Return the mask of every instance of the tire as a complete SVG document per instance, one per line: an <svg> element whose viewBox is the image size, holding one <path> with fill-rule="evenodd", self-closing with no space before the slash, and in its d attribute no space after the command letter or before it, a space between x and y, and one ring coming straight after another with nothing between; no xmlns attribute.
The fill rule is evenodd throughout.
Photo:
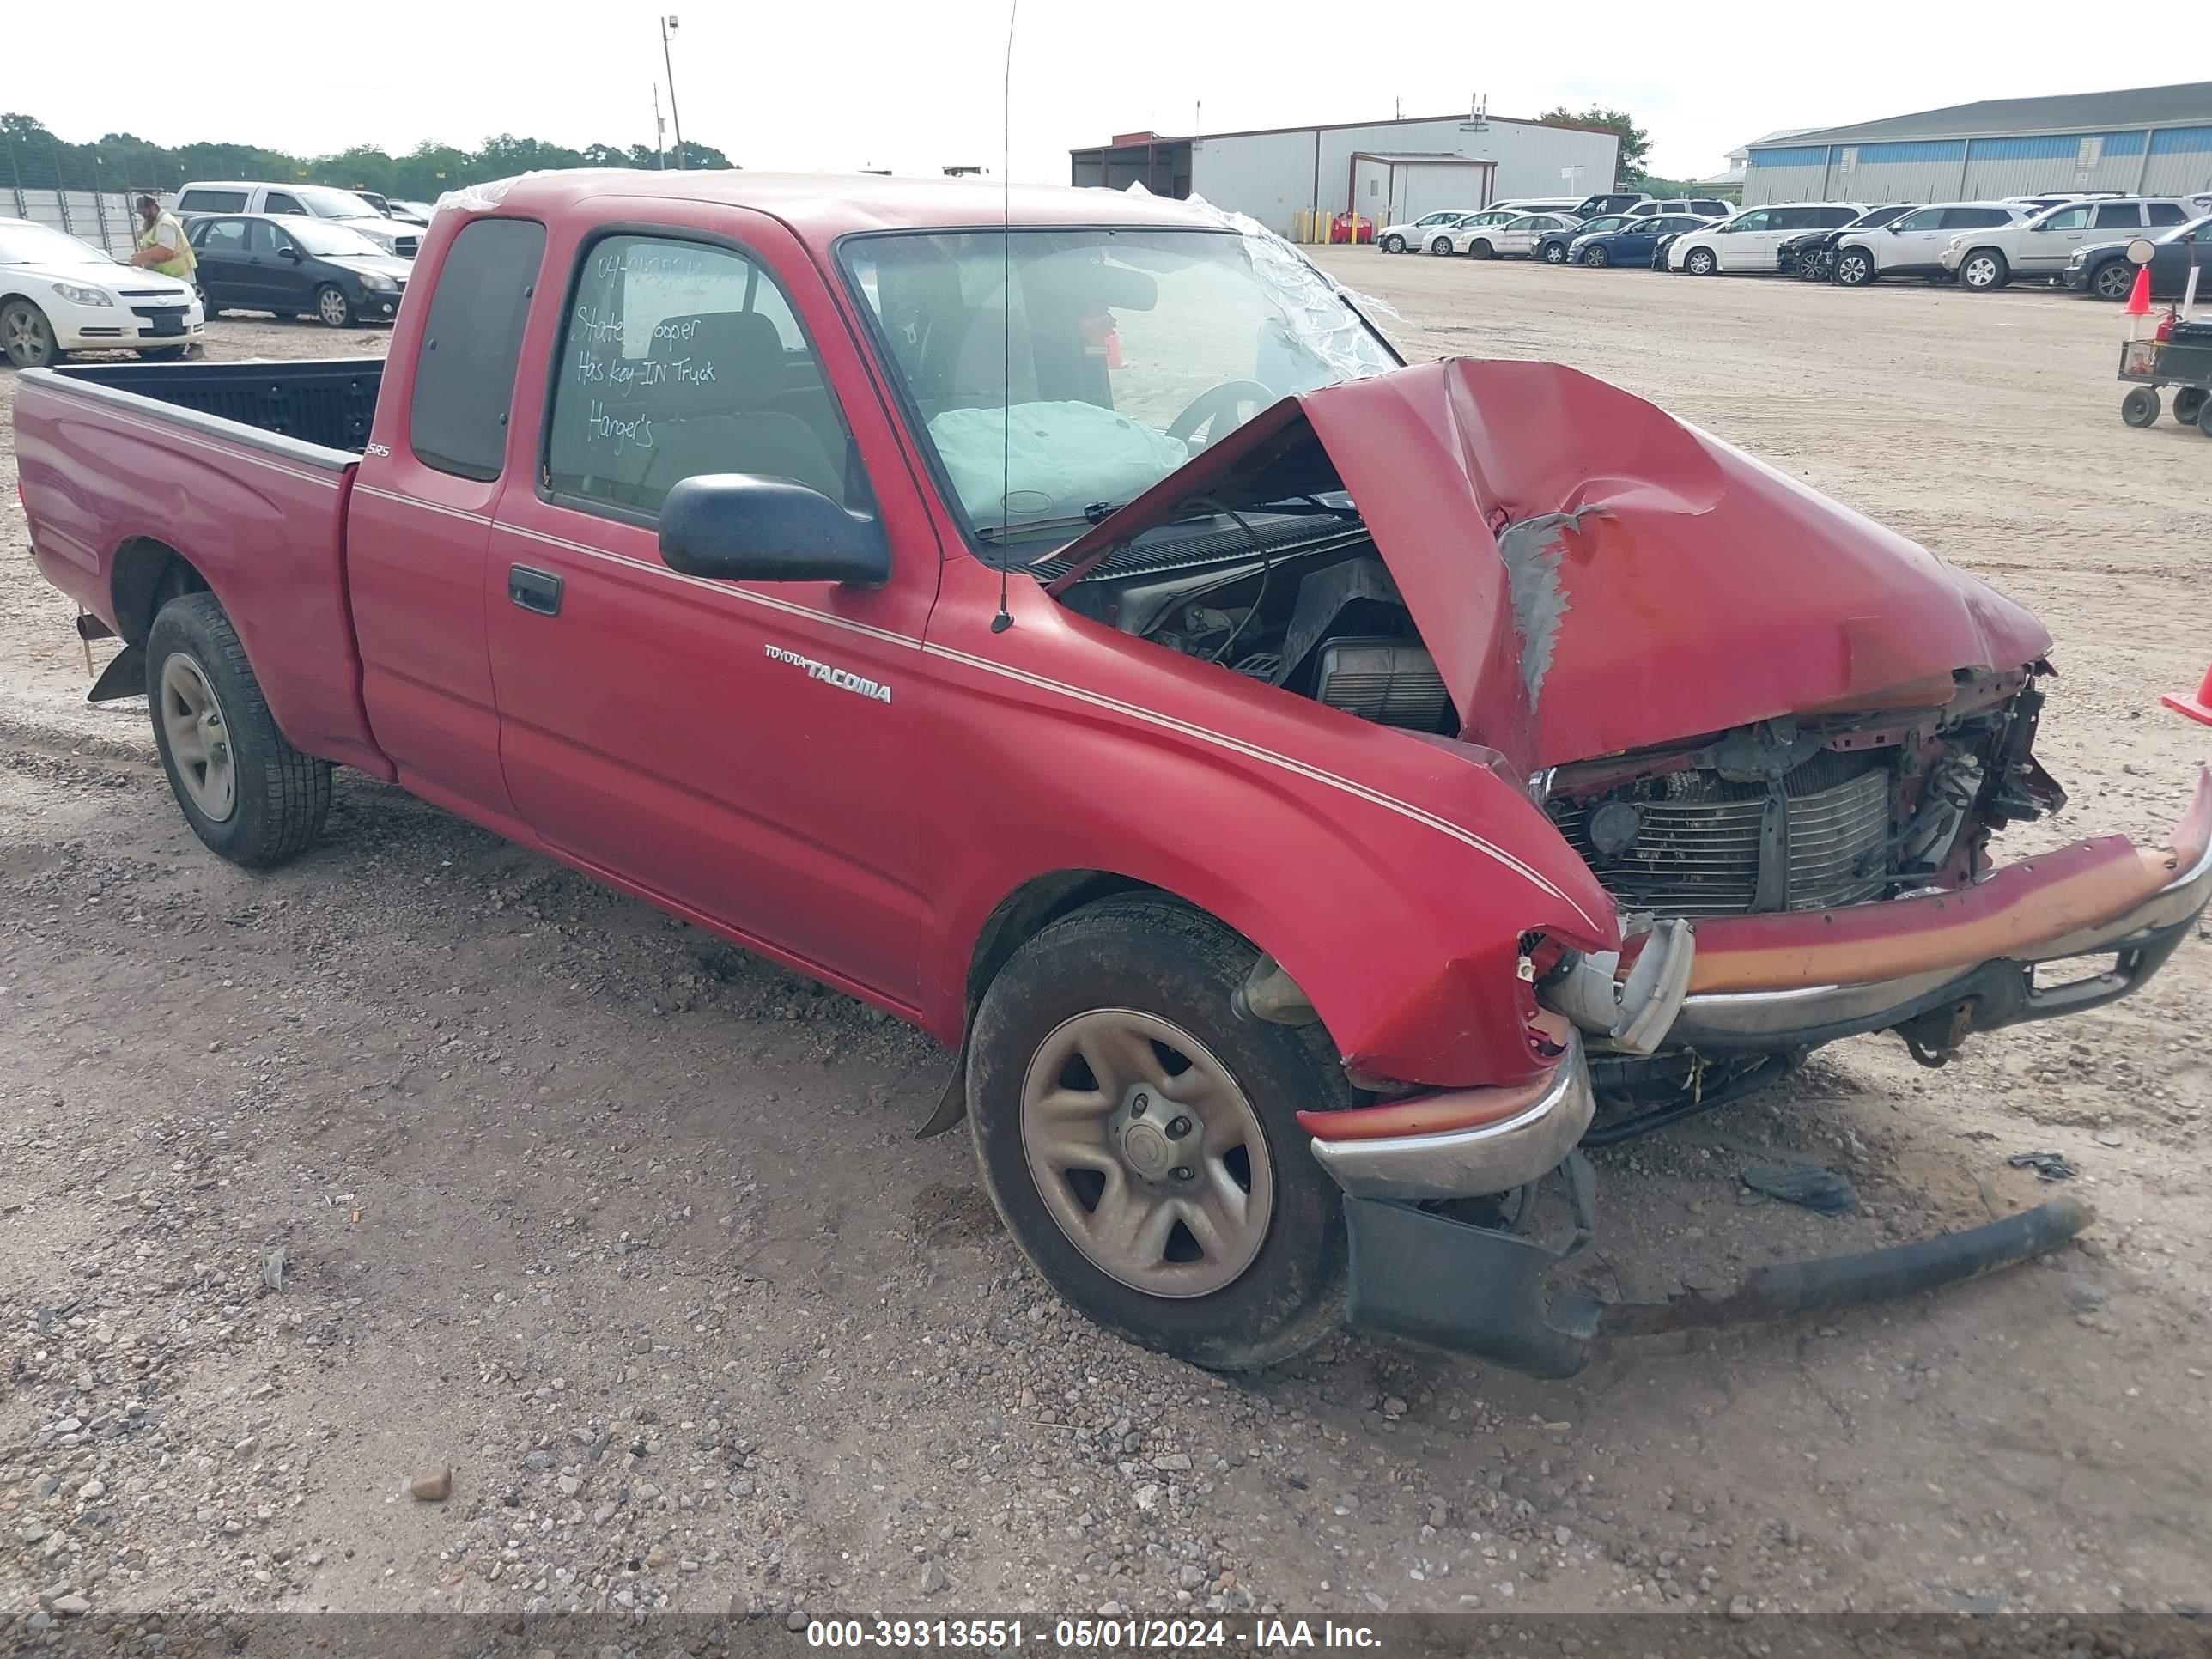
<svg viewBox="0 0 2212 1659"><path fill-rule="evenodd" d="M138 349L137 356L142 361L161 362L174 362L185 359L191 347L188 343L157 348Z"/></svg>
<svg viewBox="0 0 2212 1659"><path fill-rule="evenodd" d="M203 286L198 290L205 320L213 322L221 313L221 308Z"/></svg>
<svg viewBox="0 0 2212 1659"><path fill-rule="evenodd" d="M1565 265L1568 261L1568 249L1565 244L1558 241L1549 241L1545 244L1542 250L1542 262L1554 265Z"/></svg>
<svg viewBox="0 0 2212 1659"><path fill-rule="evenodd" d="M1468 250L1469 257L1479 259L1490 259L1496 257L1494 247L1487 240L1477 239Z"/></svg>
<svg viewBox="0 0 2212 1659"><path fill-rule="evenodd" d="M2155 423L2160 412L2160 402L2156 389L2140 386L2133 388L2124 396L2121 408L2122 418L2130 427L2147 428Z"/></svg>
<svg viewBox="0 0 2212 1659"><path fill-rule="evenodd" d="M1849 287L1863 286L1872 283L1876 273L1872 256L1863 249L1851 248L1841 251L1835 259L1832 280L1837 285Z"/></svg>
<svg viewBox="0 0 2212 1659"><path fill-rule="evenodd" d="M0 352L9 364L18 369L53 366L64 358L49 320L37 305L27 299L16 299L0 307Z"/></svg>
<svg viewBox="0 0 2212 1659"><path fill-rule="evenodd" d="M1689 274L1701 276L1717 275L1717 256L1711 250L1703 247L1692 249L1686 257L1683 268Z"/></svg>
<svg viewBox="0 0 2212 1659"><path fill-rule="evenodd" d="M1584 250L1580 262L1589 268L1605 268L1610 264L1610 254L1603 246L1594 246Z"/></svg>
<svg viewBox="0 0 2212 1659"><path fill-rule="evenodd" d="M1453 240L1448 235L1439 235L1432 239L1428 250L1432 255L1449 256L1454 253Z"/></svg>
<svg viewBox="0 0 2212 1659"><path fill-rule="evenodd" d="M2132 289L2135 266L2123 259L2111 259L2099 265L2090 278L2087 289L2099 299L2116 302L2126 301Z"/></svg>
<svg viewBox="0 0 2212 1659"><path fill-rule="evenodd" d="M2205 389L2191 387L2177 390L2173 404L2173 415L2177 422L2185 425L2199 424L2209 400Z"/></svg>
<svg viewBox="0 0 2212 1659"><path fill-rule="evenodd" d="M352 327L355 319L353 306L342 289L334 283L324 283L315 292L315 316L331 328Z"/></svg>
<svg viewBox="0 0 2212 1659"><path fill-rule="evenodd" d="M1246 1370L1280 1362L1308 1349L1343 1322L1348 1266L1340 1193L1310 1154L1296 1109L1348 1105L1357 1101L1318 1027L1295 1029L1237 1017L1229 999L1255 959L1254 950L1208 916L1155 895L1107 898L1049 925L1014 952L984 996L975 1016L968 1061L968 1116L985 1183L1015 1243L1059 1294L1091 1321L1133 1342L1211 1369ZM1079 1239L1085 1217L1138 1224L1149 1215L1155 1237L1132 1248ZM1053 1140L1031 1136L1054 1121L1038 1103L1056 1094L1079 1103L1067 1116L1071 1167L1051 1166ZM1176 1103L1176 1078L1194 1073L1215 1078L1214 1105L1204 1113ZM1200 1142L1237 1133L1243 1139L1189 1165L1177 1164L1176 1123ZM1202 1228L1224 1248L1205 1245L1182 1219L1158 1224L1211 1198L1218 1211ZM1252 1219L1242 1231L1219 1210L1242 1161L1242 1211ZM1075 1049L1079 1042L1114 1071L1103 1076ZM1119 1104L1085 1113L1079 1102L1091 1094ZM1094 1252L1120 1258L1119 1271L1103 1265ZM1188 1186L1176 1173L1195 1166L1200 1171ZM1175 1069L1162 1048L1190 1062Z"/></svg>
<svg viewBox="0 0 2212 1659"><path fill-rule="evenodd" d="M315 841L330 807L331 765L295 749L279 732L233 627L214 594L203 592L181 595L165 605L155 617L146 642L147 684L157 750L180 809L198 838L220 856L246 867L264 868L289 861Z"/></svg>
<svg viewBox="0 0 2212 1659"><path fill-rule="evenodd" d="M2208 398L2201 403L2197 414L2197 424L2200 432L2209 439L2212 439L2212 398Z"/></svg>
<svg viewBox="0 0 2212 1659"><path fill-rule="evenodd" d="M1976 292L1995 291L2008 285L2010 280L2008 262L2000 249L1978 248L1969 252L1958 266L1956 275L1959 284L1967 290Z"/></svg>
<svg viewBox="0 0 2212 1659"><path fill-rule="evenodd" d="M1387 253L1395 254L1403 253L1406 250L1407 245L1405 240L1401 235L1394 234L1384 237L1382 245L1382 251Z"/></svg>

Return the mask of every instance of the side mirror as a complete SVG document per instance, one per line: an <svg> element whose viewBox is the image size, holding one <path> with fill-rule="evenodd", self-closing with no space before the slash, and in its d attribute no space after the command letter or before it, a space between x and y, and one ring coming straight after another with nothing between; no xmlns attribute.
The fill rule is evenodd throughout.
<svg viewBox="0 0 2212 1659"><path fill-rule="evenodd" d="M877 586L890 576L889 544L879 520L851 514L815 489L786 478L750 474L706 474L683 479L670 490L661 507L658 548L669 568L684 574L716 580L766 581L824 580Z"/></svg>
<svg viewBox="0 0 2212 1659"><path fill-rule="evenodd" d="M280 257L289 262L296 264L303 262L304 256L297 246L288 245L280 250Z"/></svg>

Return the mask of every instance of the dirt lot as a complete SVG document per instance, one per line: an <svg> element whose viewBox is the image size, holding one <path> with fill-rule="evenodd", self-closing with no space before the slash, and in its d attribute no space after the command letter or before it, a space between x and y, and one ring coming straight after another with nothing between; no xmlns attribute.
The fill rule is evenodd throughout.
<svg viewBox="0 0 2212 1659"><path fill-rule="evenodd" d="M915 1142L945 1062L905 1030L376 784L344 775L325 842L281 873L248 876L198 847L149 762L141 703L89 710L69 607L32 575L9 459L0 461L0 1615L164 1607L1036 1611L1593 1609L2154 1610L2212 1602L2203 1522L2212 1498L2205 945L2193 939L2148 994L2099 1014L1983 1041L1941 1073L1871 1038L1831 1048L1790 1087L1601 1158L1602 1281L1633 1296L1728 1279L1753 1263L1960 1227L2045 1195L2008 1153L2061 1149L2103 1217L2079 1250L1990 1282L1824 1323L1625 1343L1574 1382L1545 1385L1407 1348L1343 1338L1280 1374L1227 1382L1114 1344L1061 1310L999 1231L963 1136ZM1332 263L1401 308L1412 352L1557 357L1623 382L1997 581L2051 620L2062 671L2041 747L2075 805L2023 844L2170 821L2208 737L2155 708L2212 655L2212 443L2118 422L2114 310L2048 294L1830 289L1358 254ZM1778 1153L1844 1170L1867 1203L1839 1220L1750 1198L1739 1170ZM381 351L381 335L225 321L215 356ZM410 1479L450 1467L449 1499L412 1502Z"/></svg>

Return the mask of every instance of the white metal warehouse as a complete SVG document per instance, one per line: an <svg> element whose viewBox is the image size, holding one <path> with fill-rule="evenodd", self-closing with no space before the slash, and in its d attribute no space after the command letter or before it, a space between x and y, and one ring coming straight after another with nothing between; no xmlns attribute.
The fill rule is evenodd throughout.
<svg viewBox="0 0 2212 1659"><path fill-rule="evenodd" d="M1841 127L1773 135L1748 146L1744 204L1796 200L1835 200L1867 202L1970 200L2074 190L2181 196L2212 191L2212 82L2100 93L1985 101Z"/></svg>
<svg viewBox="0 0 2212 1659"><path fill-rule="evenodd" d="M1619 138L1607 130L1488 116L1461 115L1167 137L1146 131L1117 135L1109 144L1070 151L1073 184L1121 189L1139 182L1155 193L1180 198L1196 194L1217 206L1249 215L1285 236L1297 235L1315 218L1355 211L1370 222L1395 222L1443 209L1481 207L1493 201L1519 198L1573 198L1611 189L1614 180Z"/></svg>

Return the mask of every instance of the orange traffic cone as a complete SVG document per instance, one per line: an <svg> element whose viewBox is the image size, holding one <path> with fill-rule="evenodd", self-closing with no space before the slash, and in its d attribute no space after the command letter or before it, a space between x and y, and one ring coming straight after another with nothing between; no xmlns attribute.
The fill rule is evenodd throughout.
<svg viewBox="0 0 2212 1659"><path fill-rule="evenodd" d="M2138 267L2129 300L2124 313L2132 318L2150 315L2150 269L2146 265Z"/></svg>
<svg viewBox="0 0 2212 1659"><path fill-rule="evenodd" d="M2209 669L2193 697L2184 693L2167 694L2161 698L2164 706L2200 723L2212 726L2212 669Z"/></svg>

